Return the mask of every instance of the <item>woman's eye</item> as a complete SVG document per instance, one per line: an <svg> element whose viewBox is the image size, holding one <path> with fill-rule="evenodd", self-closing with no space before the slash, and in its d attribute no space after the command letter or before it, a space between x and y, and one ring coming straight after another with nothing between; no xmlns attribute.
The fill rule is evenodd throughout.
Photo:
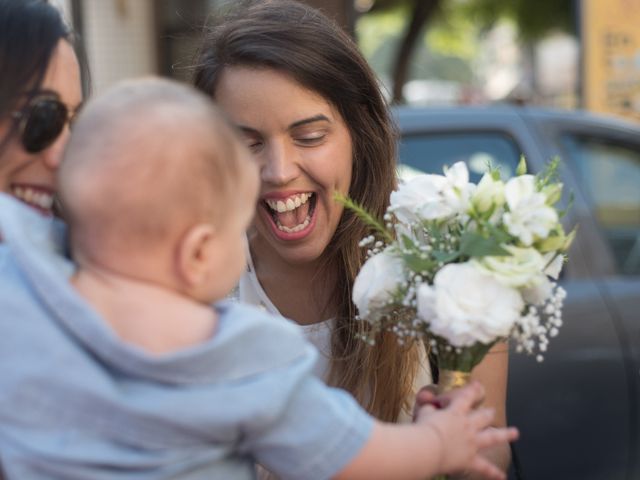
<svg viewBox="0 0 640 480"><path fill-rule="evenodd" d="M314 146L319 144L322 143L325 138L325 134L318 134L318 135L299 137L296 140L296 142L304 146Z"/></svg>
<svg viewBox="0 0 640 480"><path fill-rule="evenodd" d="M253 152L257 151L262 147L263 143L261 139L247 137L246 140L246 144L249 149Z"/></svg>

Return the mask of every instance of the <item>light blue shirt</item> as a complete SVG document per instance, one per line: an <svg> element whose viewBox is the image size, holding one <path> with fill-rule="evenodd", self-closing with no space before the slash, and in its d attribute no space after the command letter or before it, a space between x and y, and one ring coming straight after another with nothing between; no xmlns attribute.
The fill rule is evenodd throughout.
<svg viewBox="0 0 640 480"><path fill-rule="evenodd" d="M0 296L0 463L7 479L254 479L254 460L284 478L317 479L333 477L356 456L370 435L373 421L346 392L326 387L311 374L317 354L294 325L246 305L231 303L216 304L220 319L218 331L208 342L171 354L154 356L123 342L67 282L74 266L60 254L65 231L56 220L46 218L0 193Z"/></svg>

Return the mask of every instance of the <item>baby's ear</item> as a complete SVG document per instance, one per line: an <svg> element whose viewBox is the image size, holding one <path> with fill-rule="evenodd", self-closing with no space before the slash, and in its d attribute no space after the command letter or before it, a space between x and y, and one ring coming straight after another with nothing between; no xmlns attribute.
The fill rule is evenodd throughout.
<svg viewBox="0 0 640 480"><path fill-rule="evenodd" d="M190 290L197 288L205 282L209 281L211 273L214 268L214 257L216 253L216 231L213 225L205 223L201 223L193 226L184 234L178 246L176 264L177 272L186 288Z"/></svg>

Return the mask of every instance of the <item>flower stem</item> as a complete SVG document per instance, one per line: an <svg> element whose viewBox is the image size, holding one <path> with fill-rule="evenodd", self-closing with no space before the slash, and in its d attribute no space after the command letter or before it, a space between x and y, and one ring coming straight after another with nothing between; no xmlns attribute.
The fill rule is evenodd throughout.
<svg viewBox="0 0 640 480"><path fill-rule="evenodd" d="M372 228L382 236L385 243L389 244L394 241L393 235L389 231L382 222L372 216L365 208L348 197L338 192L334 192L334 200L342 204L350 210L352 210L359 219Z"/></svg>

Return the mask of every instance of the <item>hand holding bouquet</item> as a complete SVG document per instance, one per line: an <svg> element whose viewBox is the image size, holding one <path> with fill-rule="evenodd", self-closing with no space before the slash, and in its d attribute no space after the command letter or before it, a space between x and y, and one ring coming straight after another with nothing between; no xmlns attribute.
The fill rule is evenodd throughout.
<svg viewBox="0 0 640 480"><path fill-rule="evenodd" d="M536 176L527 173L524 158L518 167L516 176L504 182L496 170L488 171L477 185L470 183L466 164L460 162L445 170L444 175L423 174L410 179L391 194L390 206L382 224L349 199L339 198L375 229L375 234L362 240L361 246L369 248L369 256L355 280L352 297L362 319L370 322L371 328L365 340L372 342L378 331L391 330L402 342L408 339L421 338L429 342L436 353L445 378L452 378L447 372L456 372L451 381L459 385L496 342L510 338L516 342L518 350L536 354L540 362L551 337L556 335L561 324L561 309L565 292L556 282L575 232L566 235L560 221L562 214L555 206L561 197L562 185L556 179L559 160L552 161L544 172Z"/></svg>

